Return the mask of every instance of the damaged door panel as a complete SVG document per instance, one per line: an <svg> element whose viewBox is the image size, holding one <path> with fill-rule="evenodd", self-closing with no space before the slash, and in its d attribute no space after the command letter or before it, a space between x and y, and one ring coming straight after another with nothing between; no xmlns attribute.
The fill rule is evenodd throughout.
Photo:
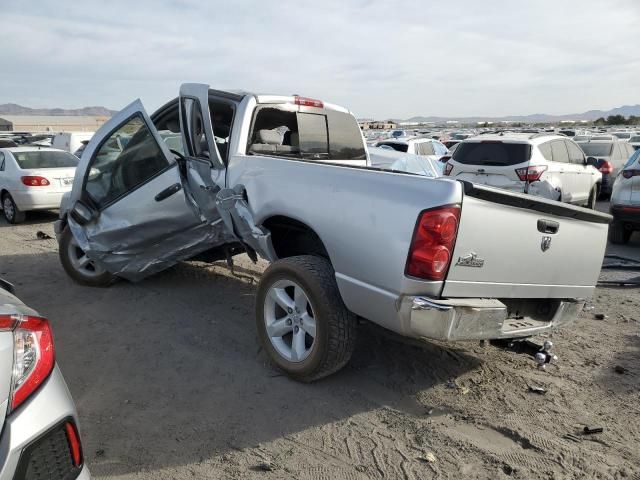
<svg viewBox="0 0 640 480"><path fill-rule="evenodd" d="M210 248L227 243L232 236L218 215L214 216L199 203L201 185L213 189L214 185L208 164L202 177L193 173L203 169L194 162L187 162L187 176L175 158L179 155L171 152L138 99L116 115L99 130L88 145L78 172L71 199L71 212L68 219L69 227L79 246L93 262L113 274L136 281ZM74 207L79 211L89 209L91 213L87 216L73 215ZM212 199L206 207L216 204Z"/></svg>
<svg viewBox="0 0 640 480"><path fill-rule="evenodd" d="M257 260L256 253L260 254L265 259L274 262L277 258L271 242L270 233L261 227L256 225L250 210L244 185L237 185L233 188L227 188L222 190L218 193L216 201L220 213L225 224L235 235L244 246L248 254L254 262Z"/></svg>
<svg viewBox="0 0 640 480"><path fill-rule="evenodd" d="M252 259L257 260L256 253L269 260L276 260L271 245L269 234L256 226L251 213L243 185L237 185L233 188L224 188L226 168L218 149L215 138L215 130L209 105L209 84L182 84L180 90L180 117L181 129L186 148L187 176L194 198L206 220L215 221L222 219L228 230L245 248Z"/></svg>

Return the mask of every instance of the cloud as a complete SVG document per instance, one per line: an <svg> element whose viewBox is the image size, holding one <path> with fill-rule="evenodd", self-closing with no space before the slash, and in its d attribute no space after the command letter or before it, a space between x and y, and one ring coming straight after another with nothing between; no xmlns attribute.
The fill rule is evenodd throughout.
<svg viewBox="0 0 640 480"><path fill-rule="evenodd" d="M337 0L264 2L260 1L210 2L188 0L86 1L81 3L42 0L29 2L28 12L17 2L3 6L0 56L3 72L0 82L0 102L9 101L32 106L78 106L102 104L118 109L140 96L150 111L176 95L180 83L187 81L207 82L215 87L279 93L298 93L345 105L360 116L407 117L414 115L495 115L542 112L567 113L638 102L635 84L639 65L636 56L638 6L634 0L616 0L603 8L600 2L582 0L522 2L503 1L483 2L472 1L442 2L364 0L349 2Z"/></svg>

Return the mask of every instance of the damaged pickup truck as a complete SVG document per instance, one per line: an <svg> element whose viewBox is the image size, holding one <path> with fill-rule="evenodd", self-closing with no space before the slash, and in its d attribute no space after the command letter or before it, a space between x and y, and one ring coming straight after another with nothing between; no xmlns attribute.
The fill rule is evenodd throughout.
<svg viewBox="0 0 640 480"><path fill-rule="evenodd" d="M199 84L184 84L178 97L149 117L138 100L119 112L95 134L82 155L70 194L64 198L56 228L62 265L73 279L85 285L106 286L119 277L135 282L184 260L218 261L245 252L255 261L258 255L271 262L261 279L256 297L256 324L261 341L273 362L296 380L313 381L337 371L348 362L355 344L357 318L363 318L408 337L447 340L470 340L526 337L559 327L574 319L594 290L604 253L610 216L583 208L450 179L432 178L371 168L359 125L351 113L343 108L305 97L222 92Z"/></svg>

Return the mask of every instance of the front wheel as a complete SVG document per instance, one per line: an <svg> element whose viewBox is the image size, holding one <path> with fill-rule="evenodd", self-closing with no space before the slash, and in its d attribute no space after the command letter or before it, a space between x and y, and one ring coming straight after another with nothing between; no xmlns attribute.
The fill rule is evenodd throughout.
<svg viewBox="0 0 640 480"><path fill-rule="evenodd" d="M272 362L289 376L298 381L309 382L325 377L339 370L349 361L355 345L356 329L355 315L348 311L341 298L335 279L335 273L329 261L321 257L304 255L277 260L265 271L258 288L256 303L256 320L259 337Z"/></svg>
<svg viewBox="0 0 640 480"><path fill-rule="evenodd" d="M115 277L105 270L101 268L88 258L86 254L79 246L68 226L62 233L59 245L59 257L62 265L66 273L79 284L97 287L107 286L115 281Z"/></svg>

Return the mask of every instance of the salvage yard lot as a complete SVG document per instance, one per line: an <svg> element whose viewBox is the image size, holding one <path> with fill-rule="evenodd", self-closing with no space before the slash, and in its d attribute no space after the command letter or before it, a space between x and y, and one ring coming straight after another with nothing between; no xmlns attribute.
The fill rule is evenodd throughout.
<svg viewBox="0 0 640 480"><path fill-rule="evenodd" d="M255 265L241 256L233 277L222 261L214 265L187 262L137 284L121 282L103 290L75 285L58 264L56 240L37 240L37 230L53 236L54 213L33 213L25 225L11 226L0 220L0 275L15 284L19 298L52 320L58 360L79 410L87 462L96 478L320 478L324 479L407 478L564 478L583 475L587 478L640 478L640 290L599 288L592 302L594 308L583 313L575 325L552 335L559 361L545 372L537 370L529 357L472 342L455 344L409 343L364 323L352 362L340 373L312 385L295 383L271 367L257 340L253 309L256 281L265 265ZM640 259L640 235L636 234L629 245L613 251ZM586 426L603 426L605 432L587 436L579 433ZM545 396L529 392L529 386L545 387Z"/></svg>

